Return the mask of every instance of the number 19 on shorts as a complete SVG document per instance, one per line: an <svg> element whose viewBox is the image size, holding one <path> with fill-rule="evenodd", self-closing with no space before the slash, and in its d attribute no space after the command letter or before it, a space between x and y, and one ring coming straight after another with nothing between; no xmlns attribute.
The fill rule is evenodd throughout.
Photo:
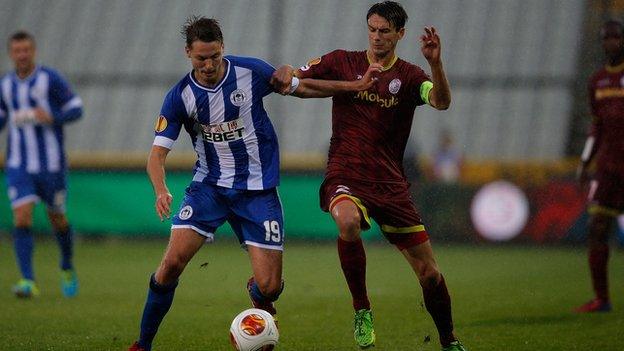
<svg viewBox="0 0 624 351"><path fill-rule="evenodd" d="M263 222L266 231L265 234L265 241L269 242L274 241L272 242L279 243L281 240L281 234L279 226L279 223L276 221L270 221L268 220Z"/></svg>

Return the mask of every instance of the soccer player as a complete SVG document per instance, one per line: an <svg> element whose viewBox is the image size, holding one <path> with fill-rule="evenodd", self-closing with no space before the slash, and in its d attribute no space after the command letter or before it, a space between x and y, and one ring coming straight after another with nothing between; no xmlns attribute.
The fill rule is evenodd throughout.
<svg viewBox="0 0 624 351"><path fill-rule="evenodd" d="M284 237L282 209L276 188L279 182L279 159L277 137L263 105L263 98L274 91L308 97L326 97L340 92L366 89L374 84L373 73L380 68L374 64L362 80L349 82L319 82L312 80L285 79L268 63L255 58L224 55L224 43L222 33L217 20L201 17L191 17L184 26L182 32L186 41L186 52L194 69L171 89L165 98L155 129L155 138L148 161L147 170L155 192L157 213L161 220L169 216L172 198L165 181L165 159L183 127L190 135L197 157L192 184L187 189L179 211L173 218L169 244L158 269L150 278L148 294L142 317L139 340L131 346L130 350L150 350L159 325L171 306L179 277L189 261L206 241L212 241L217 228L227 220L234 230L241 244L247 248L253 273L246 286L254 307L276 314L274 304L284 287L282 279L282 254Z"/></svg>
<svg viewBox="0 0 624 351"><path fill-rule="evenodd" d="M24 31L18 31L11 35L8 41L8 53L16 69L0 79L0 129L7 123L9 132L6 162L6 175L14 222L13 234L16 257L22 278L12 289L17 297L31 297L39 294L32 266L32 259L34 243L32 231L32 216L35 203L41 200L46 204L48 216L60 248L61 286L64 297L74 297L78 291L78 282L72 261L73 244L72 239L73 233L65 213L66 183L66 160L63 144L63 125L76 120L82 116L82 101L72 90L64 78L53 69L35 64L36 46L34 36Z"/></svg>
<svg viewBox="0 0 624 351"><path fill-rule="evenodd" d="M308 78L350 80L362 76L371 63L380 63L383 67L376 84L369 89L354 94L334 96L332 112L332 134L325 178L320 190L321 209L331 213L339 232L337 243L341 266L353 299L355 341L362 348L373 346L376 338L373 326L373 317L365 283L366 257L360 234L362 230L370 229L372 217L380 226L385 238L399 249L415 272L422 287L425 305L437 327L443 350L465 350L453 333L450 298L444 278L438 269L427 233L411 199L402 165L402 159L410 131L415 107L427 104L438 110L448 109L451 100L450 89L442 66L440 39L434 27L426 28L421 38L421 50L431 69L431 79L419 67L396 57L395 50L398 41L404 37L407 14L399 3L386 1L372 5L367 14L369 48L363 51L336 50L311 61L295 73L298 78Z"/></svg>
<svg viewBox="0 0 624 351"><path fill-rule="evenodd" d="M608 288L607 266L609 254L608 240L617 216L624 211L624 138L624 25L618 21L607 21L601 29L600 34L607 61L605 66L593 74L589 81L590 110L593 116L590 132L581 157L578 173L582 186L588 181L588 167L591 161L595 159L596 173L590 184L589 197L589 215L588 252L590 269L595 298L575 310L579 312L606 312L611 310Z"/></svg>

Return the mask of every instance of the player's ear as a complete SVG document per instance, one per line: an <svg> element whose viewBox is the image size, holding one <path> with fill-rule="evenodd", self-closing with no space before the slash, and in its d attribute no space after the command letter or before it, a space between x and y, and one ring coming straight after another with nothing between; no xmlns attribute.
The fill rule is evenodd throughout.
<svg viewBox="0 0 624 351"><path fill-rule="evenodd" d="M398 30L398 38L399 40L402 39L405 34L405 27L404 27Z"/></svg>
<svg viewBox="0 0 624 351"><path fill-rule="evenodd" d="M190 48L187 44L187 46L185 46L185 51L188 58L191 58L191 46Z"/></svg>

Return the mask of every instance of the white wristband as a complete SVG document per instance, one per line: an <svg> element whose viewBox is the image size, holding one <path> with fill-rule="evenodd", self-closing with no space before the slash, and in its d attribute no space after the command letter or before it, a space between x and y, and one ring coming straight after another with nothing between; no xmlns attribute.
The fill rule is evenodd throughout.
<svg viewBox="0 0 624 351"><path fill-rule="evenodd" d="M290 92L289 90L289 95L295 92L296 89L298 88L300 81L297 77L293 77L291 83Z"/></svg>

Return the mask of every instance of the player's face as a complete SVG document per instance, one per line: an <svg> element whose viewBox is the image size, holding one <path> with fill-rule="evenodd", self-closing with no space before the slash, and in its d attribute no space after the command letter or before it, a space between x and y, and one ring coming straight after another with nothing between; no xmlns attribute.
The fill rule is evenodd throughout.
<svg viewBox="0 0 624 351"><path fill-rule="evenodd" d="M369 46L372 53L377 57L385 57L389 55L393 55L398 41L402 38L405 32L404 27L397 31L386 19L376 14L372 14L368 20L368 30Z"/></svg>
<svg viewBox="0 0 624 351"><path fill-rule="evenodd" d="M15 68L17 72L27 72L31 70L34 66L35 54L35 47L34 43L30 40L18 40L9 42L9 58L13 61Z"/></svg>
<svg viewBox="0 0 624 351"><path fill-rule="evenodd" d="M224 72L223 59L224 46L220 41L205 42L198 40L192 43L191 47L187 47L186 50L188 56L191 60L194 71L195 77L202 84L210 86L218 83L223 76Z"/></svg>
<svg viewBox="0 0 624 351"><path fill-rule="evenodd" d="M624 54L624 35L623 31L621 27L616 25L611 25L603 28L602 35L602 44L605 51L606 56L610 59L614 60L620 57Z"/></svg>

